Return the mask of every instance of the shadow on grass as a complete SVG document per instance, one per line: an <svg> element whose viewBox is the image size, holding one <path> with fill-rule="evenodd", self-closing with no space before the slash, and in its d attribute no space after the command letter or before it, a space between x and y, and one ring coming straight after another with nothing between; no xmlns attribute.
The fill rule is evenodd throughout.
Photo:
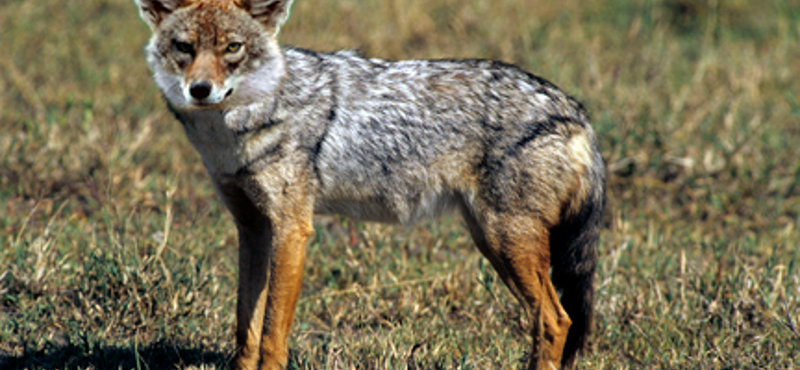
<svg viewBox="0 0 800 370"><path fill-rule="evenodd" d="M41 369L183 369L191 366L209 369L227 369L230 359L226 353L207 350L201 347L192 347L164 341L137 348L131 347L102 347L88 348L78 345L55 346L36 351L27 352L20 356L11 356L0 353L0 369L7 370Z"/></svg>

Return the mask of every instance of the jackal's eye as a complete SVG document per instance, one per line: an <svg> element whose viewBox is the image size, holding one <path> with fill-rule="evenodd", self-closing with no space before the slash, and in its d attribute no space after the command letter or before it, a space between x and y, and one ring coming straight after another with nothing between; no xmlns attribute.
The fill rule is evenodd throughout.
<svg viewBox="0 0 800 370"><path fill-rule="evenodd" d="M189 43L176 40L174 40L173 43L173 48L177 51L181 53L188 54L194 54L194 49L193 45Z"/></svg>
<svg viewBox="0 0 800 370"><path fill-rule="evenodd" d="M229 43L225 49L226 54L227 53L236 53L241 50L242 46L243 46L242 43L236 42L231 42L233 43Z"/></svg>

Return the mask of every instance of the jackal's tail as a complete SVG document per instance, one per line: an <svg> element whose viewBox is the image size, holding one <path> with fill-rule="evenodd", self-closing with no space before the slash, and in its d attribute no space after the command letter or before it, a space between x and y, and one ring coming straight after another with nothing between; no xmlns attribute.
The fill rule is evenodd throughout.
<svg viewBox="0 0 800 370"><path fill-rule="evenodd" d="M565 213L561 223L551 230L550 240L552 275L551 279L555 287L561 294L561 304L572 321L562 356L562 367L569 368L577 356L586 346L592 326L593 304L594 293L593 278L597 262L596 252L605 202L605 179L602 159L596 153L594 166L585 175L587 181L582 183L588 188L578 208L573 207L571 212Z"/></svg>

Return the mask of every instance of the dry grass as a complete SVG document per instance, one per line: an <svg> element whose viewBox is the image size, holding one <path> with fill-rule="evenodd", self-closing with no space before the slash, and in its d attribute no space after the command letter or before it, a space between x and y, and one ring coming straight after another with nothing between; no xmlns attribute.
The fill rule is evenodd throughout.
<svg viewBox="0 0 800 370"><path fill-rule="evenodd" d="M369 56L392 58L482 57L516 63L551 80L586 103L592 114L610 170L609 199L597 284L597 323L589 354L580 361L578 369L700 368L705 369L788 369L800 367L800 275L796 262L800 256L800 84L800 4L794 0L592 0L588 1L476 0L299 0L281 37L289 44L323 50L358 47ZM235 236L231 220L213 194L199 159L165 110L146 70L141 50L149 32L129 0L39 1L0 1L0 260L0 367L5 369L226 368L232 350L235 279ZM308 248L307 274L292 338L292 369L452 369L519 368L527 346L516 303L472 245L456 218L427 223L411 230L325 218L317 222L317 234Z"/></svg>

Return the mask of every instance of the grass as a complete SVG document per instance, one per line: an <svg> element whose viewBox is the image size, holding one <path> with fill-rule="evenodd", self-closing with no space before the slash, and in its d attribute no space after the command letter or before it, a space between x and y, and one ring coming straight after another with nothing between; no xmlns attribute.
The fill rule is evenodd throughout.
<svg viewBox="0 0 800 370"><path fill-rule="evenodd" d="M431 0L299 0L282 35L284 43L322 50L359 47L368 56L390 58L481 57L512 62L547 78L583 101L591 112L609 168L609 208L601 241L595 334L577 369L790 369L800 367L800 159L800 4L794 0L586 0L543 1ZM39 1L0 1L0 259L0 367L7 369L93 369L228 368L233 347L236 265L235 233L230 218L214 194L201 163L166 110L144 64L142 47L150 34L130 0ZM476 250L456 217L408 228L358 223L334 217L319 219L308 252L305 281L291 340L291 369L471 369L520 368L529 342L521 329L518 305Z"/></svg>

